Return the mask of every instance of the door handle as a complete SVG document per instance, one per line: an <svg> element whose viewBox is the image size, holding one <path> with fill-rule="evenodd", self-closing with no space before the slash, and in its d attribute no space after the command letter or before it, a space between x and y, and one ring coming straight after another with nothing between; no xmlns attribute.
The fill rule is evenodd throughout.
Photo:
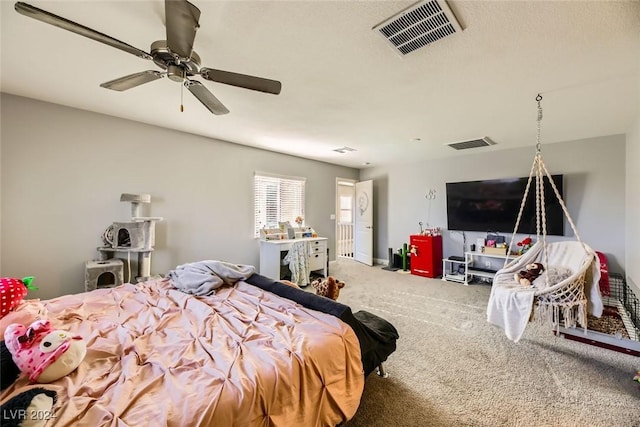
<svg viewBox="0 0 640 427"><path fill-rule="evenodd" d="M371 226L366 226L365 228L370 229L374 228Z"/></svg>

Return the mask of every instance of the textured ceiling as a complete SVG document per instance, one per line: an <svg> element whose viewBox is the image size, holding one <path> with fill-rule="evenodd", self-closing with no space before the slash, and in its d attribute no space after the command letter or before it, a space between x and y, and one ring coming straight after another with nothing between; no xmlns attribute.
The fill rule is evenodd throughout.
<svg viewBox="0 0 640 427"><path fill-rule="evenodd" d="M372 28L415 2L379 1L192 1L202 12L194 46L204 66L280 80L283 84L281 95L275 96L206 81L205 85L229 108L230 114L215 117L185 90L184 98L185 112L180 112L181 85L165 78L121 93L100 88L98 84L138 71L158 69L151 62L16 13L12 1L1 1L1 91L247 145L358 168L369 162L370 166L535 145L536 93L543 94L543 142L558 142L626 132L638 113L640 86L640 2L636 1L453 1L449 3L465 30L401 58ZM165 38L163 1L40 1L26 2L104 33L148 52L151 42ZM489 136L497 145L458 153L444 144ZM357 150L341 154L332 150L346 146Z"/></svg>

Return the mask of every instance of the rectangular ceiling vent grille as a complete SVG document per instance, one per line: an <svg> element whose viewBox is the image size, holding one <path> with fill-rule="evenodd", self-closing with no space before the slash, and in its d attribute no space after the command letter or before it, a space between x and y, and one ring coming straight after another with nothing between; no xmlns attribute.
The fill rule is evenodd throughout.
<svg viewBox="0 0 640 427"><path fill-rule="evenodd" d="M487 137L483 137L485 138L453 143L447 144L448 146L457 150L461 150L495 145L495 143Z"/></svg>
<svg viewBox="0 0 640 427"><path fill-rule="evenodd" d="M345 146L343 147L332 150L339 153L344 154L348 152L352 152L356 151L356 150L350 147Z"/></svg>
<svg viewBox="0 0 640 427"><path fill-rule="evenodd" d="M388 41L394 49L403 56L429 44L463 30L445 0L426 0L418 3L377 25L373 29Z"/></svg>

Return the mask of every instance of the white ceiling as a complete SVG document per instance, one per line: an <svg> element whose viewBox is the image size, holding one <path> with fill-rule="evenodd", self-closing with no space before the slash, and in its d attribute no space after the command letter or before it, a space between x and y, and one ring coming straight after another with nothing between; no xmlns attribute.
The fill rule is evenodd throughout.
<svg viewBox="0 0 640 427"><path fill-rule="evenodd" d="M640 76L640 1L453 1L449 3L465 30L401 58L372 27L416 2L406 1L192 1L202 12L194 46L204 66L279 80L283 86L281 94L276 96L201 80L232 112L214 117L186 90L184 96L185 112L179 112L181 85L164 78L121 93L100 88L98 84L138 71L159 69L151 62L14 12L14 1L1 1L1 91L219 139L357 168L464 154L444 144L489 136L497 145L473 150L496 150L536 144L536 94L543 94L542 139L546 143L625 133L638 115ZM99 31L148 52L152 41L165 39L164 1L36 1L27 3ZM358 151L342 154L332 151L345 145Z"/></svg>

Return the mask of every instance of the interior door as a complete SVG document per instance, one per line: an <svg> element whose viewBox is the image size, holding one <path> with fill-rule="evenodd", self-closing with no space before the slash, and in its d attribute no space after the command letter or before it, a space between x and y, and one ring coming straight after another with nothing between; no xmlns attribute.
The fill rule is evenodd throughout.
<svg viewBox="0 0 640 427"><path fill-rule="evenodd" d="M354 259L369 266L373 266L373 203L372 180L355 183L355 254Z"/></svg>

